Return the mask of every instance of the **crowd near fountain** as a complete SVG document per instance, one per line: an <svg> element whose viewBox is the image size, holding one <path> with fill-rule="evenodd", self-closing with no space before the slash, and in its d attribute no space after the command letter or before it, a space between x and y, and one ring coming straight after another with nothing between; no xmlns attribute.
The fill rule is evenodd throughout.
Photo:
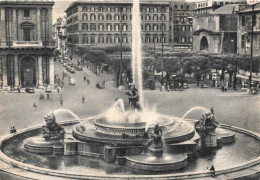
<svg viewBox="0 0 260 180"><path fill-rule="evenodd" d="M74 162L77 159L76 165L70 165L77 167L86 166L87 171L87 175L91 174L90 165L81 162L88 162L97 163L97 169L100 170L107 168L113 169L117 175L115 168L119 168L126 175L139 174L167 175L171 175L175 172L188 172L197 168L195 162L206 162L201 155L202 153L210 154L219 151L223 153L222 147L229 143L230 147L236 144L236 133L228 128L217 121L213 106L209 111L208 108L199 106L192 108L185 113L182 118L160 114L156 110L155 105L151 108L144 102L142 86L142 55L141 46L139 0L134 0L133 5L133 32L132 59L133 81L135 85L127 94L129 98L129 107L125 108L127 103L117 97L110 108L98 116L86 119L80 119L76 114L69 110L63 109L58 109L44 117L45 123L41 128L37 128L33 130L28 130L22 138L19 142L22 146L15 151L19 151L19 157L16 157L14 152L8 148L14 146L11 141L1 148L5 153L19 161L22 157L23 162L30 165L42 166L46 167L52 170L59 170L59 166L66 170L66 158L73 160L67 164ZM61 123L56 121L56 113L70 113L77 121ZM187 120L185 119L188 114L196 110L202 111L202 118L193 120ZM47 155L52 155L53 159L63 159L63 161L58 160L54 162L50 160L53 164L49 166L45 163ZM36 158L39 162L32 161L29 157L31 155ZM65 173L58 173L65 177ZM43 173L48 174L47 170Z"/></svg>

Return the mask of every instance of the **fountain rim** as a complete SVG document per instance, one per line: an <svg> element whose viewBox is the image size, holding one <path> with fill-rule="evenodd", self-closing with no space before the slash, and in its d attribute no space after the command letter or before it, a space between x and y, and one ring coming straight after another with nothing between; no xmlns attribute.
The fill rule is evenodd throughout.
<svg viewBox="0 0 260 180"><path fill-rule="evenodd" d="M95 118L93 122L94 124L95 125L106 128L117 129L128 129L132 130L139 129L137 130L146 129L146 122L143 123L145 123L144 126L134 127L126 126L128 127L124 126L113 126L109 124L109 125L104 124L100 124L100 123L96 121L100 121L99 120L104 118L106 116L100 116L97 118ZM169 123L164 124L163 126L159 124L160 127L167 126L173 123L173 116L172 118L168 118L169 119ZM167 117L162 115L163 114L159 114L157 115L163 118L167 118ZM131 125L131 123L128 124Z"/></svg>
<svg viewBox="0 0 260 180"><path fill-rule="evenodd" d="M16 135L10 134L0 136L0 149L1 147L0 156L0 160L17 168L34 173L40 174L57 177L61 177L81 179L104 178L121 178L119 179L126 178L126 179L133 178L137 179L140 178L144 179L163 178L167 178L165 177L172 178L176 177L183 178L187 178L187 176L192 179L192 178L205 177L210 177L210 173L207 171L196 172L190 173L178 173L158 175L89 175L82 173L76 173L61 171L38 167L33 165L23 163L12 159L3 153L2 149L6 141L11 139L18 135L26 133L41 128L42 125L38 125L31 127L27 128L17 131ZM216 171L216 174L219 175L230 173L238 171L245 170L253 166L260 164L260 155L258 157L246 162L226 168L220 169ZM241 133L251 137L255 139L260 142L260 134L241 128L224 124L220 124L221 128L227 129ZM68 121L64 121L58 122L62 125L78 124L80 122L77 120L70 120ZM17 172L21 174L17 174L11 171L7 172L7 170L0 167L0 169L7 173L22 177L25 177L25 174L22 172ZM92 120L96 118L100 117L100 115L84 119L87 120ZM254 173L259 173L258 171Z"/></svg>

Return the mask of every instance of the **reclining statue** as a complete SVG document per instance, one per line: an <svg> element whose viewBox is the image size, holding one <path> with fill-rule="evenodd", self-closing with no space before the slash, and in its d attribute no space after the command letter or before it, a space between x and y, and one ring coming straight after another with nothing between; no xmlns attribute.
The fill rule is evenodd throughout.
<svg viewBox="0 0 260 180"><path fill-rule="evenodd" d="M45 140L60 139L64 139L65 132L63 127L62 127L56 122L56 118L54 114L55 113L50 113L52 114L47 115L44 117L46 124L47 125L42 126L43 138L44 136Z"/></svg>
<svg viewBox="0 0 260 180"><path fill-rule="evenodd" d="M196 130L215 130L218 125L219 124L214 115L214 111L213 106L210 110L210 112L203 113L202 115L202 119L199 120L195 125Z"/></svg>

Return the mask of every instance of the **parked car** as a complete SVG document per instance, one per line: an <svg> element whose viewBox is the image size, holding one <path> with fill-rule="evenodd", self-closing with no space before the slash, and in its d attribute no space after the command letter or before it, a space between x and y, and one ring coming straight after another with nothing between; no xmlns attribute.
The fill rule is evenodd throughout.
<svg viewBox="0 0 260 180"><path fill-rule="evenodd" d="M73 69L71 66L67 66L66 68L68 72L73 73L75 73L74 67Z"/></svg>
<svg viewBox="0 0 260 180"><path fill-rule="evenodd" d="M71 85L75 85L75 80L72 78L69 79L69 84Z"/></svg>
<svg viewBox="0 0 260 180"><path fill-rule="evenodd" d="M32 87L26 87L25 91L28 93L34 93L34 88Z"/></svg>
<svg viewBox="0 0 260 180"><path fill-rule="evenodd" d="M83 71L82 66L81 67L80 65L75 67L78 71L82 71L82 69Z"/></svg>
<svg viewBox="0 0 260 180"><path fill-rule="evenodd" d="M183 83L183 87L184 89L188 89L188 83Z"/></svg>
<svg viewBox="0 0 260 180"><path fill-rule="evenodd" d="M63 63L63 67L67 67L69 65L66 63L67 62Z"/></svg>

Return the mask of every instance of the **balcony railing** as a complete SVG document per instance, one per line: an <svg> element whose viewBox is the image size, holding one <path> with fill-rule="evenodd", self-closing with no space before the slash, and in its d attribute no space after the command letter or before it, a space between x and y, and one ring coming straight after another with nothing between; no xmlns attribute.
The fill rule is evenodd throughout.
<svg viewBox="0 0 260 180"><path fill-rule="evenodd" d="M38 46L43 46L43 45L42 41L13 41L13 46L16 47L26 47L35 46L33 47Z"/></svg>

